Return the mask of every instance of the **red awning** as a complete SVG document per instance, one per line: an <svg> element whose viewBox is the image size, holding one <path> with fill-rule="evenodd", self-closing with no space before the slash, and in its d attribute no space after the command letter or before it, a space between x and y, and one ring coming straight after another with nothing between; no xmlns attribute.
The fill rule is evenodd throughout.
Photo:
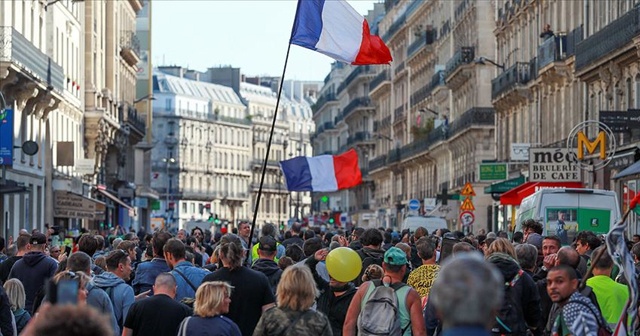
<svg viewBox="0 0 640 336"><path fill-rule="evenodd" d="M529 196L541 189L550 188L583 188L582 182L527 182L502 194L500 198L500 203L503 205L519 205L525 197Z"/></svg>

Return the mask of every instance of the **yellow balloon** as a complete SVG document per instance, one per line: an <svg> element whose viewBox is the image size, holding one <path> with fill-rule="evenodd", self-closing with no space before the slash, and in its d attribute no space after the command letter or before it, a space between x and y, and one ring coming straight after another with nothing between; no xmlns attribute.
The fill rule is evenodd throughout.
<svg viewBox="0 0 640 336"><path fill-rule="evenodd" d="M340 282L350 282L357 278L362 269L362 261L359 255L352 249L345 247L340 247L332 250L326 257L326 265L329 275L334 279Z"/></svg>

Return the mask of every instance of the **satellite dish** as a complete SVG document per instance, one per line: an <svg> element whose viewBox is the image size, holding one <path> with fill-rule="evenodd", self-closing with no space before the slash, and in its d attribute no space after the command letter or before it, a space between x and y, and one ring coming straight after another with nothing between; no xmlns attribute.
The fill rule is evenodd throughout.
<svg viewBox="0 0 640 336"><path fill-rule="evenodd" d="M22 150L26 155L31 156L35 155L38 152L39 148L38 144L34 141L28 140L30 141L25 141L22 146Z"/></svg>

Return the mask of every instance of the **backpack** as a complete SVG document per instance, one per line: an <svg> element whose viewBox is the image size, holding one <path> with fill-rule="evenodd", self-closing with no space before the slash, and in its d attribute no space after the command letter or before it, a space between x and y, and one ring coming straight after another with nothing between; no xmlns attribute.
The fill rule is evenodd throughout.
<svg viewBox="0 0 640 336"><path fill-rule="evenodd" d="M516 293L514 287L522 276L524 272L520 269L511 281L505 284L504 298L503 303L495 318L496 322L491 330L492 333L502 335L506 334L515 335L526 335L527 329L526 323L524 321L520 299L516 297Z"/></svg>
<svg viewBox="0 0 640 336"><path fill-rule="evenodd" d="M362 284L362 279L361 281L362 276L367 269L370 265L375 264L381 266L382 266L383 260L382 256L380 257L376 257L370 254L365 252L361 249L361 250L356 251L362 260L362 268L359 277L354 280L354 284L358 285Z"/></svg>
<svg viewBox="0 0 640 336"><path fill-rule="evenodd" d="M362 309L358 317L357 322L358 336L371 336L378 335L401 336L411 326L411 322L403 328L400 324L399 307L399 302L398 297L402 295L406 296L409 292L410 288L404 283L399 283L388 285L384 284L379 280L375 280L369 285L374 287L369 296L364 298Z"/></svg>

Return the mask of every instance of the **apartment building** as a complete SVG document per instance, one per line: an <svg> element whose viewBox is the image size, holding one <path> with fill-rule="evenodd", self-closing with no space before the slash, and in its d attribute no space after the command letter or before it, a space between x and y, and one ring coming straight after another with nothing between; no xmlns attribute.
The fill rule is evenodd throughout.
<svg viewBox="0 0 640 336"><path fill-rule="evenodd" d="M80 131L83 120L83 92L82 88L83 64L80 59L83 48L83 5L69 1L62 1L51 4L41 1L2 1L0 6L0 92L4 97L8 114L3 116L5 121L13 120L12 133L2 155L1 165L7 179L0 181L0 224L3 229L2 236L17 235L20 228L44 230L45 223L54 224L54 216L63 223L77 224L84 219L94 219L95 213L85 216L81 214L72 216L67 212L55 216L56 209L53 194L59 192L66 193L70 191L82 193L82 182L74 169L74 161L83 156L83 141Z"/></svg>
<svg viewBox="0 0 640 336"><path fill-rule="evenodd" d="M191 229L196 226L208 227L210 215L217 216L221 220L247 219L251 212L248 191L251 175L249 167L252 151L251 121L245 117L245 106L238 95L229 87L200 81L200 73L179 67L159 67L154 74L154 115L153 132L158 139L163 139L152 150L152 186L161 196L160 207L152 213L152 217L164 218L166 227Z"/></svg>

